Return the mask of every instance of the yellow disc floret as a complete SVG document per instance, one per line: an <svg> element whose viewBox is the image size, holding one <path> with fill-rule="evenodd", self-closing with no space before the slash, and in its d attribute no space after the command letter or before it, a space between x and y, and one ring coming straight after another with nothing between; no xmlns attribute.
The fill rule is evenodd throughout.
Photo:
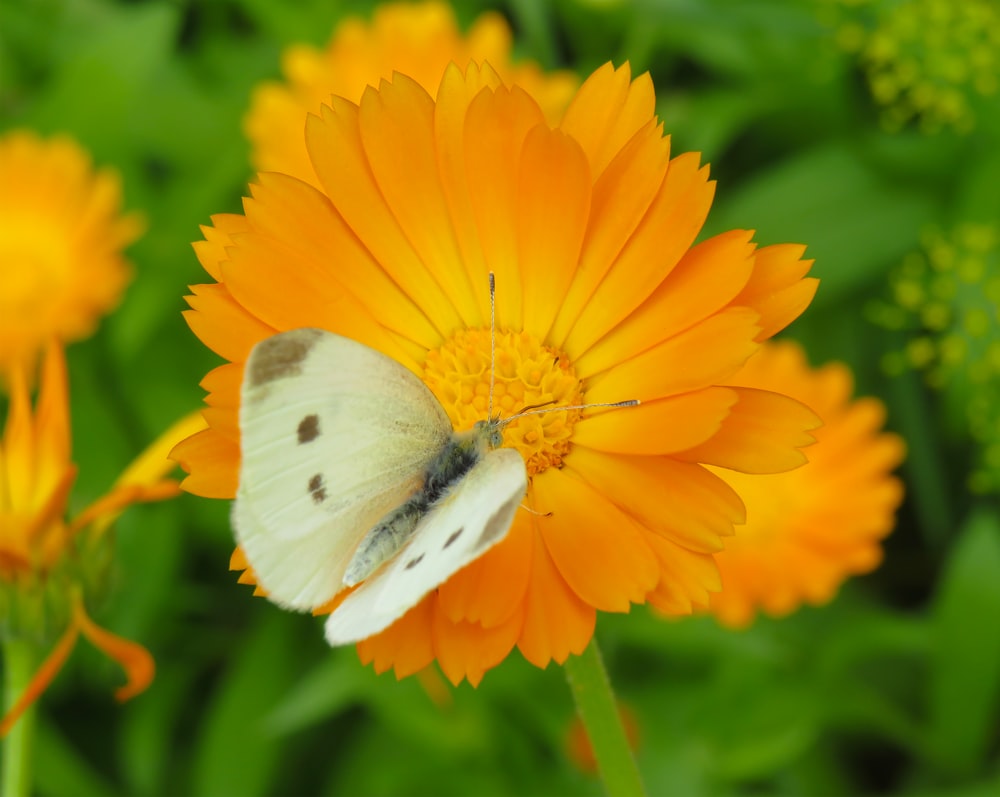
<svg viewBox="0 0 1000 797"><path fill-rule="evenodd" d="M568 358L557 350L544 345L529 333L497 331L496 336L496 362L492 412L502 420L530 407L555 407L584 403L580 382ZM458 432L469 429L478 421L487 419L490 410L491 358L490 329L460 329L439 348L429 352L425 361L423 379L441 403ZM518 449L525 460L529 475L535 475L550 467L559 467L569 450L573 427L580 416L579 410L528 415L514 421L504 429L504 446Z"/></svg>

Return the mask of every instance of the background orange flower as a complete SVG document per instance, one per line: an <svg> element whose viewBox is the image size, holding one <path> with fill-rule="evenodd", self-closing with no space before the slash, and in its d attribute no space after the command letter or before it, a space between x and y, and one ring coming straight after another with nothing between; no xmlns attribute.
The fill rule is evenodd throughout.
<svg viewBox="0 0 1000 797"><path fill-rule="evenodd" d="M722 575L723 590L711 596L710 609L724 624L738 628L750 623L758 609L775 616L787 615L803 603L818 605L831 601L841 583L849 576L870 571L879 565L882 558L881 539L895 527L895 511L903 497L902 483L891 474L905 456L902 438L882 431L885 421L885 406L876 398L851 399L854 378L843 364L834 363L811 369L801 348L793 342L783 341L764 346L735 377L732 384L787 393L813 409L825 424L814 432L817 442L806 451L810 463L787 473L753 476L713 469L740 494L747 506L747 523L726 541L726 550L715 555Z"/></svg>
<svg viewBox="0 0 1000 797"><path fill-rule="evenodd" d="M367 86L377 87L380 80L390 80L395 71L410 76L433 95L446 66L452 62L464 67L470 60L489 63L504 79L524 86L552 120L558 119L580 81L569 71L544 72L532 61L512 62L510 29L502 16L494 12L483 12L463 35L449 4L435 0L417 3L401 2L378 5L370 23L354 16L341 20L323 51L303 43L287 47L281 59L285 82L266 82L256 87L243 125L252 146L251 162L258 171L278 171L318 185L305 145L304 126L307 114L316 114L333 94L357 103Z"/></svg>

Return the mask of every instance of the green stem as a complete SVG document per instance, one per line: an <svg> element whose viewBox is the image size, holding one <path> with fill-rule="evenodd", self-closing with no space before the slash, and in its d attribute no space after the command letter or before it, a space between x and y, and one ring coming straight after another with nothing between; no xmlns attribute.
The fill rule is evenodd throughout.
<svg viewBox="0 0 1000 797"><path fill-rule="evenodd" d="M564 666L579 714L588 735L607 794L611 797L641 797L645 792L627 738L596 640L592 639L585 651L579 656L570 656Z"/></svg>
<svg viewBox="0 0 1000 797"><path fill-rule="evenodd" d="M27 797L30 792L31 741L33 736L35 716L34 706L29 706L11 729L3 741L2 762L2 778L0 782L0 796L5 797ZM34 674L35 648L28 642L16 639L6 639L3 644L4 668L4 711L8 710L16 702L30 682Z"/></svg>

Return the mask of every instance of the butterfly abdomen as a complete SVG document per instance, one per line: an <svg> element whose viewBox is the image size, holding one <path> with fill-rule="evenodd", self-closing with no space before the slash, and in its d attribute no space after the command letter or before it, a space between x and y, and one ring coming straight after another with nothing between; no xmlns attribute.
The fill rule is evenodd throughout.
<svg viewBox="0 0 1000 797"><path fill-rule="evenodd" d="M401 549L410 538L419 522L433 506L446 497L450 489L459 482L482 458L486 450L485 437L476 431L452 437L427 468L424 483L420 490L404 503L391 512L365 534L357 548L344 575L343 582L346 586L352 586L366 579Z"/></svg>

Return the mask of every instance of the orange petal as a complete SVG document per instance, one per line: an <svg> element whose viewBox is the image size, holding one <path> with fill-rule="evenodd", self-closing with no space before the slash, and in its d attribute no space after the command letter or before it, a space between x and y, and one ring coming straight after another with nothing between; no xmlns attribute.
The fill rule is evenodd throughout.
<svg viewBox="0 0 1000 797"><path fill-rule="evenodd" d="M817 428L822 422L809 408L792 398L775 392L739 387L728 388L738 396L738 400L716 434L699 445L674 455L686 461L711 464L743 472L760 474L781 472L798 467L807 461L806 455L799 449L816 441L807 431Z"/></svg>
<svg viewBox="0 0 1000 797"><path fill-rule="evenodd" d="M434 101L416 82L404 75L396 74L391 83L382 83L376 101L370 96L362 101L359 118L362 141L373 175L390 214L394 217L428 280L439 287L449 306L457 312L463 327L478 321L478 304L474 294L483 292L486 282L481 280L472 285L464 269L456 268L461 256L452 226L435 152Z"/></svg>
<svg viewBox="0 0 1000 797"><path fill-rule="evenodd" d="M800 259L806 248L800 245L783 244L763 247L757 251L752 276L733 303L754 307L761 315L761 331L757 339L762 340L769 338L793 321L810 303L818 287L818 279L803 279L814 261Z"/></svg>
<svg viewBox="0 0 1000 797"><path fill-rule="evenodd" d="M96 524L95 529L98 533L112 523L124 509L134 503L159 501L174 497L180 493L180 486L175 480L161 480L163 481L146 484L123 484L113 488L111 492L98 499L78 514L69 527L70 532L74 533L92 524Z"/></svg>
<svg viewBox="0 0 1000 797"><path fill-rule="evenodd" d="M359 107L339 97L333 97L329 106L323 105L320 117L310 115L306 123L306 140L312 161L325 192L341 217L373 260L381 267L390 282L385 293L369 293L380 299L398 296L400 290L411 308L405 317L413 316L416 310L426 316L417 323L415 319L401 329L426 348L437 346L442 337L458 327L460 320L454 308L414 252L397 220L387 206L365 154L360 122ZM378 115L379 94L369 87L361 100L366 119L372 114ZM365 273L370 280L378 269L368 269ZM429 336L424 330L429 326L435 330L434 336ZM411 91L424 91L411 81ZM402 324L402 317L395 322Z"/></svg>
<svg viewBox="0 0 1000 797"><path fill-rule="evenodd" d="M221 264L228 259L227 248L233 245L233 236L249 230L249 224L244 215L234 214L221 214L210 217L214 226L201 226L201 231L205 239L192 244L195 253L203 267L215 281L222 282L222 271Z"/></svg>
<svg viewBox="0 0 1000 797"><path fill-rule="evenodd" d="M250 568L249 562L241 546L236 546L236 547L231 555L229 566L229 570L234 571L245 571Z"/></svg>
<svg viewBox="0 0 1000 797"><path fill-rule="evenodd" d="M357 643L356 649L363 664L374 663L375 673L381 673L393 668L398 679L419 671L434 661L434 654L431 629L436 608L436 594L432 593L381 633Z"/></svg>
<svg viewBox="0 0 1000 797"><path fill-rule="evenodd" d="M682 451L709 439L718 432L731 407L739 401L736 388L710 387L696 392L645 402L639 406L602 412L578 421L573 432L573 443L603 451L625 454L658 455ZM628 398L646 398L641 396Z"/></svg>
<svg viewBox="0 0 1000 797"><path fill-rule="evenodd" d="M695 606L706 606L710 600L710 593L719 591L722 587L717 565L713 556L694 552L681 547L661 536L649 534L647 541L656 554L662 575L659 584L647 597L649 604L660 611L673 615L690 614Z"/></svg>
<svg viewBox="0 0 1000 797"><path fill-rule="evenodd" d="M196 411L183 416L169 427L137 458L130 464L115 482L115 486L132 485L140 485L151 486L161 481L163 477L175 468L177 464L167 456L177 444L188 437L206 428L206 423L200 412Z"/></svg>
<svg viewBox="0 0 1000 797"><path fill-rule="evenodd" d="M643 219L662 186L669 162L670 142L662 137L662 126L651 118L615 157L593 185L590 215L578 266L565 299L557 303L558 313L549 339L554 345L561 346L595 291Z"/></svg>
<svg viewBox="0 0 1000 797"><path fill-rule="evenodd" d="M431 630L436 658L446 677L456 686L466 677L472 686L478 685L486 671L498 665L511 651L523 627L523 604L519 604L520 611L516 612L500 625L486 629L476 623L461 621L453 624L440 609L434 613Z"/></svg>
<svg viewBox="0 0 1000 797"><path fill-rule="evenodd" d="M627 62L616 70L609 61L593 73L578 90L563 118L560 128L575 138L581 145L589 160L592 174L597 178L617 154L641 127L651 120L655 112L655 99L652 81L648 73L644 73L632 81L630 67Z"/></svg>
<svg viewBox="0 0 1000 797"><path fill-rule="evenodd" d="M698 153L685 153L671 161L659 191L641 222L584 308L565 341L564 348L574 358L588 349L628 316L647 299L675 267L694 241L706 218L714 193L714 182L708 180L708 167L699 167Z"/></svg>
<svg viewBox="0 0 1000 797"><path fill-rule="evenodd" d="M439 589L440 612L452 622L468 621L489 628L501 624L520 608L529 581L532 552L532 529L527 511L520 511L506 538L478 559L449 578Z"/></svg>
<svg viewBox="0 0 1000 797"><path fill-rule="evenodd" d="M244 367L242 362L233 362L224 364L208 372L199 384L209 394L205 398L206 404L213 407L230 409L235 412L238 408L243 377Z"/></svg>
<svg viewBox="0 0 1000 797"><path fill-rule="evenodd" d="M208 348L231 362L245 362L251 348L258 342L274 334L277 330L261 321L235 300L226 286L219 284L190 285L192 294L184 298L193 310L184 311L183 315L192 331Z"/></svg>
<svg viewBox="0 0 1000 797"><path fill-rule="evenodd" d="M52 341L47 347L42 365L41 390L35 413L35 435L38 459L34 478L37 492L42 492L60 480L70 460L71 436L70 428L68 376L64 352L61 345Z"/></svg>
<svg viewBox="0 0 1000 797"><path fill-rule="evenodd" d="M725 307L742 289L752 272L754 244L750 243L751 232L736 230L706 240L689 249L678 264L645 302L586 352L573 360L581 379L604 370L641 352L658 342L674 336Z"/></svg>
<svg viewBox="0 0 1000 797"><path fill-rule="evenodd" d="M518 166L526 137L532 128L544 124L542 112L533 99L520 89L500 87L496 91L482 90L470 103L465 122L464 153L468 180L471 187L469 197L486 266L495 274L498 289L496 293L496 323L498 329L523 329L523 318L521 275L518 266L518 243L512 231L516 230L520 198L518 194Z"/></svg>
<svg viewBox="0 0 1000 797"><path fill-rule="evenodd" d="M633 517L643 526L670 539L677 544L698 552L711 553L723 549L722 537L732 535L734 524L744 523L746 519L744 506L737 493L722 479L700 466L676 461L667 457L629 457L598 452L578 446L567 459L567 465Z"/></svg>
<svg viewBox="0 0 1000 797"><path fill-rule="evenodd" d="M732 377L757 348L754 338L759 328L757 312L747 308L737 307L728 309L708 318L683 332L612 368L591 381L586 390L587 401L598 403L611 402L634 396L657 398L684 393L721 383Z"/></svg>
<svg viewBox="0 0 1000 797"><path fill-rule="evenodd" d="M125 639L97 626L88 616L81 602L77 601L74 614L76 623L83 634L92 644L121 665L125 672L127 683L114 692L116 699L120 701L128 700L145 690L152 681L155 673L155 664L151 655L143 646Z"/></svg>
<svg viewBox="0 0 1000 797"><path fill-rule="evenodd" d="M39 453L37 447L26 368L22 363L14 366L10 374L9 400L2 449L6 467L6 489L0 492L0 506L19 514L31 514L37 500L35 494L35 473L38 466Z"/></svg>
<svg viewBox="0 0 1000 797"><path fill-rule="evenodd" d="M179 464L189 474L181 483L181 488L186 491L204 497L230 499L235 497L238 485L238 472L240 460L240 448L213 429L207 429L188 438L177 445L170 453L170 457Z"/></svg>
<svg viewBox="0 0 1000 797"><path fill-rule="evenodd" d="M629 610L630 604L642 602L659 580L659 572L654 555L634 521L587 483L567 469L549 469L533 482L538 509L551 514L538 519L538 527L551 558L567 583L582 600L599 610L624 612Z"/></svg>
<svg viewBox="0 0 1000 797"><path fill-rule="evenodd" d="M545 667L551 659L562 664L570 654L578 655L585 649L593 634L596 620L596 612L593 607L583 602L567 584L555 566L537 531L537 518L533 516L531 521L535 527L530 583L525 597L525 611L524 626L518 642L519 649L527 660L538 667Z"/></svg>
<svg viewBox="0 0 1000 797"><path fill-rule="evenodd" d="M438 340L436 333L424 314L403 295L355 237L324 195L302 182L281 174L262 174L252 187L253 199L244 202L253 231L240 238L240 246L230 249L230 260L222 266L225 281L235 300L274 329L284 330L307 326L324 328L351 337L399 359L400 355L386 331L390 329L425 346Z"/></svg>
<svg viewBox="0 0 1000 797"><path fill-rule="evenodd" d="M577 143L564 133L539 126L532 128L525 140L520 159L516 230L518 258L524 298L524 330L544 341L576 271L590 208L590 174L585 156Z"/></svg>
<svg viewBox="0 0 1000 797"><path fill-rule="evenodd" d="M446 198L456 240L461 253L460 262L464 268L471 286L481 283L488 271L475 219L466 167L464 139L468 107L474 97L484 89L493 90L503 84L496 72L486 63L480 66L470 61L464 72L452 62L446 69L440 85L435 110L434 128L436 152L444 194ZM472 292L479 310L475 326L485 326L489 320L489 300L487 291Z"/></svg>
<svg viewBox="0 0 1000 797"><path fill-rule="evenodd" d="M5 736L28 707L34 703L49 686L64 665L76 642L79 630L76 624L71 622L49 655L40 666L23 692L0 721L0 737Z"/></svg>

